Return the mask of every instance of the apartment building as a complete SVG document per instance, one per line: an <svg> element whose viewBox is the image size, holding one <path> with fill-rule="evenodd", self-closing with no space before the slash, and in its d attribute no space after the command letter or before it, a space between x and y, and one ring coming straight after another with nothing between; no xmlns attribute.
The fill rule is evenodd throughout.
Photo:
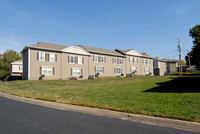
<svg viewBox="0 0 200 134"><path fill-rule="evenodd" d="M144 56L135 50L131 49L126 51L121 49L111 50L104 49L92 47L80 45L66 46L47 43L39 42L36 44L25 46L21 52L23 55L23 80L36 80L41 78L48 79L60 79L64 80L69 79L73 77L76 77L84 79L88 79L89 76L94 75L98 75L102 77L126 76L129 73L136 72L137 75L147 75L152 74L153 70L153 65L152 58L148 56Z"/></svg>
<svg viewBox="0 0 200 134"><path fill-rule="evenodd" d="M149 56L143 55L136 50L132 49L128 50L116 49L116 51L124 55L125 55L126 59L125 57L126 62L125 60L126 66L125 64L126 68L126 74L131 74L129 73L135 72L136 75L152 75L153 73L153 58Z"/></svg>
<svg viewBox="0 0 200 134"><path fill-rule="evenodd" d="M154 75L162 76L165 75L169 75L171 71L172 72L176 72L177 70L178 64L178 60L166 59L164 59L157 57L153 59Z"/></svg>

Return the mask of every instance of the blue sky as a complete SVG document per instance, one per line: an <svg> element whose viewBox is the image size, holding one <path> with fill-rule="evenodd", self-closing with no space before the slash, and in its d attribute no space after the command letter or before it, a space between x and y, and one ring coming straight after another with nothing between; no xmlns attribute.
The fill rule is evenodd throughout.
<svg viewBox="0 0 200 134"><path fill-rule="evenodd" d="M0 54L10 49L20 52L26 45L35 44L39 41L64 45L71 45L78 44L114 50L115 48L128 49L135 49L141 52L145 52L151 56L155 57L160 56L163 58L178 58L177 43L179 38L180 38L183 51L183 56L193 46L191 37L189 37L189 29L200 23L200 9L199 11L200 0L121 0L0 0Z"/></svg>

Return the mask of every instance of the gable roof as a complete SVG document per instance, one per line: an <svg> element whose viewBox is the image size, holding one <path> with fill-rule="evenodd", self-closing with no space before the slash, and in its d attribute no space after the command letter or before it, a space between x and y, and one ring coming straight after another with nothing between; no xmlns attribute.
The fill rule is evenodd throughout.
<svg viewBox="0 0 200 134"><path fill-rule="evenodd" d="M78 45L87 51L91 53L104 54L116 56L120 56L124 57L124 55L116 51L112 50L105 49L92 47L88 46L80 45Z"/></svg>
<svg viewBox="0 0 200 134"><path fill-rule="evenodd" d="M130 55L142 57L147 58L149 58L154 59L150 56L144 55L138 52L137 50L133 49L125 50L121 49L117 49L115 50L125 55ZM132 52L134 53L130 54L132 50Z"/></svg>
<svg viewBox="0 0 200 134"><path fill-rule="evenodd" d="M22 65L22 60L17 61L11 62L11 64L17 64Z"/></svg>
<svg viewBox="0 0 200 134"><path fill-rule="evenodd" d="M50 43L38 42L37 44L29 45L24 47L24 49L20 52L23 53L23 51L24 51L29 48L33 48L42 49L47 50L45 49L57 51L62 51L62 49L69 47L67 46L54 44Z"/></svg>

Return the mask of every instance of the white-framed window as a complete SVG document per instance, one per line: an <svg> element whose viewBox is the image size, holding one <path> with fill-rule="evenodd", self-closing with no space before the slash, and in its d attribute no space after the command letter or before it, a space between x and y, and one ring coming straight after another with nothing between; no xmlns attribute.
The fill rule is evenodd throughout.
<svg viewBox="0 0 200 134"><path fill-rule="evenodd" d="M54 53L50 53L49 56L49 61L51 62L55 62L55 54Z"/></svg>
<svg viewBox="0 0 200 134"><path fill-rule="evenodd" d="M149 74L150 72L150 68L146 67L145 68L145 74Z"/></svg>
<svg viewBox="0 0 200 134"><path fill-rule="evenodd" d="M94 55L94 62L98 62L98 56L96 55Z"/></svg>
<svg viewBox="0 0 200 134"><path fill-rule="evenodd" d="M39 52L39 61L45 61L45 52Z"/></svg>
<svg viewBox="0 0 200 134"><path fill-rule="evenodd" d="M119 58L119 64L122 64L122 58Z"/></svg>
<svg viewBox="0 0 200 134"><path fill-rule="evenodd" d="M148 58L147 63L149 66L150 64L150 60Z"/></svg>
<svg viewBox="0 0 200 134"><path fill-rule="evenodd" d="M70 63L74 64L75 59L74 56L70 56Z"/></svg>
<svg viewBox="0 0 200 134"><path fill-rule="evenodd" d="M115 68L115 74L121 74L121 68Z"/></svg>
<svg viewBox="0 0 200 134"><path fill-rule="evenodd" d="M134 63L137 64L138 62L138 58L135 57L134 59Z"/></svg>
<svg viewBox="0 0 200 134"><path fill-rule="evenodd" d="M116 64L117 64L117 58L115 56L113 59L113 63Z"/></svg>
<svg viewBox="0 0 200 134"><path fill-rule="evenodd" d="M51 66L42 66L42 74L45 75L53 75L53 67Z"/></svg>
<svg viewBox="0 0 200 134"><path fill-rule="evenodd" d="M146 59L144 59L144 64L146 64Z"/></svg>
<svg viewBox="0 0 200 134"><path fill-rule="evenodd" d="M103 56L101 56L101 61L102 63L105 62L105 57Z"/></svg>
<svg viewBox="0 0 200 134"><path fill-rule="evenodd" d="M96 73L102 74L103 72L103 66L96 66Z"/></svg>
<svg viewBox="0 0 200 134"><path fill-rule="evenodd" d="M72 76L80 76L81 74L81 68L72 68Z"/></svg>
<svg viewBox="0 0 200 134"><path fill-rule="evenodd" d="M80 56L78 56L78 64L82 64L82 57Z"/></svg>
<svg viewBox="0 0 200 134"><path fill-rule="evenodd" d="M137 67L135 66L131 66L131 72L137 72Z"/></svg>
<svg viewBox="0 0 200 134"><path fill-rule="evenodd" d="M133 57L130 57L130 63L133 63Z"/></svg>

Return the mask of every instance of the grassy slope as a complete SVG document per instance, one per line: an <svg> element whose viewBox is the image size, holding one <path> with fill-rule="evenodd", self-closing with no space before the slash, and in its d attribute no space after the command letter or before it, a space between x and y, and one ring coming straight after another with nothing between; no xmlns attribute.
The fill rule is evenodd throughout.
<svg viewBox="0 0 200 134"><path fill-rule="evenodd" d="M200 82L200 77L162 77L142 76L139 77L129 78L101 78L94 80L70 81L63 81L59 80L49 81L16 81L4 83L0 83L0 91L17 95L22 96L41 99L66 103L109 109L126 112L157 116L187 120L194 121L200 121L200 88L197 83Z"/></svg>

